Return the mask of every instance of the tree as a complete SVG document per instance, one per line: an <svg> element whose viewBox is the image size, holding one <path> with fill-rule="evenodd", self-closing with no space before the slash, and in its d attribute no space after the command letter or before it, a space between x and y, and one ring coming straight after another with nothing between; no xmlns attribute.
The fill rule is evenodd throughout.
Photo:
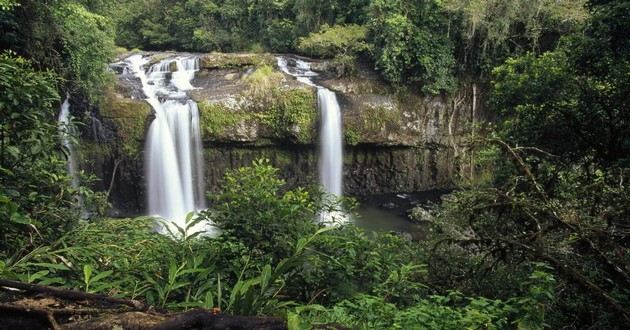
<svg viewBox="0 0 630 330"><path fill-rule="evenodd" d="M531 143L555 154L567 157L573 161L581 160L589 164L591 160L606 167L625 159L630 151L630 110L627 100L630 90L630 80L626 74L630 69L630 48L626 39L620 35L630 27L623 13L630 6L622 2L611 2L606 5L593 7L593 17L584 34L566 38L560 48L554 52L537 57L531 54L519 58L508 60L506 64L495 69L493 107L507 119L502 125L505 139L517 144Z"/></svg>
<svg viewBox="0 0 630 330"><path fill-rule="evenodd" d="M627 19L628 1L609 1L604 3L591 3L592 16L582 33L563 39L558 49L541 55L529 54L511 59L494 70L493 92L490 98L491 108L501 115L497 129L481 148L492 170L491 181L453 194L443 207L439 230L444 233L436 249L441 257L435 259L434 270L450 265L450 274L465 274L456 279L459 284L469 281L471 287L489 294L504 294L513 290L519 280L510 281L504 276L492 279L492 273L518 278L524 274L523 265L529 262L546 262L560 279L555 313L550 326L556 328L568 323L577 323L597 328L621 328L630 321L629 301L630 267L628 236L630 213L630 191L625 183L628 179L628 166L630 110L627 101L630 90L628 40L621 35L629 28ZM446 274L446 287L453 284L454 276Z"/></svg>
<svg viewBox="0 0 630 330"><path fill-rule="evenodd" d="M58 76L51 72L36 72L29 61L12 53L6 52L0 55L0 87L3 91L0 95L0 216L3 220L0 226L0 250L5 257L14 253L21 247L25 247L45 239L50 239L66 230L78 217L77 209L73 205L75 192L70 189L63 155L60 150L57 129L54 119L54 110L60 98L56 91Z"/></svg>
<svg viewBox="0 0 630 330"><path fill-rule="evenodd" d="M560 37L577 31L588 17L584 0L555 1L551 0L488 0L446 0L445 7L451 16L452 38L456 41L458 58L459 62L463 64L465 69L471 72L486 74L496 65L503 62L507 57L521 55L529 51L536 53L552 50L556 47Z"/></svg>
<svg viewBox="0 0 630 330"><path fill-rule="evenodd" d="M423 92L430 94L436 94L451 91L456 87L452 71L455 63L453 55L453 46L447 35L446 16L438 2L433 0L413 1L400 0L394 1L374 0L370 7L370 16L368 41L373 45L376 66L388 81L400 85L407 85L420 82Z"/></svg>

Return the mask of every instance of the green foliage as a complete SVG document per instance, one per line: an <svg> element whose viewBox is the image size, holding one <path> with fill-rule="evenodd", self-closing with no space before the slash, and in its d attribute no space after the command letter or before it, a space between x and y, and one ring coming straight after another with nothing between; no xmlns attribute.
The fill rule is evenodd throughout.
<svg viewBox="0 0 630 330"><path fill-rule="evenodd" d="M458 42L458 54L465 69L486 74L490 72L494 66L503 62L507 57L522 55L527 52L538 52L550 50L556 47L558 36L569 34L578 30L588 16L584 0L557 1L549 0L506 0L476 1L449 0L444 2L446 9L453 15L452 22L462 25L454 31Z"/></svg>
<svg viewBox="0 0 630 330"><path fill-rule="evenodd" d="M304 329L330 322L357 328L414 328L419 325L429 328L506 328L512 321L538 329L544 321L554 280L542 266L531 274L529 281L524 283L525 294L501 301L482 298L470 298L458 293L432 295L433 291L426 283L429 270L422 264L425 256L418 245L391 234L377 234L371 237L352 225L320 229L314 222L318 202L301 189L280 193L282 182L276 177L277 171L263 161L256 161L253 166L226 174L224 193L217 197L213 207L199 217L189 215L180 235L165 236L155 232L156 221L151 218L120 220L109 219L82 224L54 242L11 257L0 264L0 274L4 277L43 284L52 284L135 299L144 299L147 303L174 309L219 307L226 313L239 315L288 314L289 328ZM218 237L210 237L188 233L198 222L210 218L221 230Z"/></svg>
<svg viewBox="0 0 630 330"><path fill-rule="evenodd" d="M314 217L315 205L313 200L306 191L300 189L281 193L280 189L284 183L278 176L278 170L270 166L268 161L260 160L254 162L252 167L243 168L228 172L225 177L223 192L219 195L210 197L216 200L216 205L213 211L206 214L225 235L234 237L245 244L252 252L271 257L276 261L289 256L293 248L292 244L301 236L315 231Z"/></svg>
<svg viewBox="0 0 630 330"><path fill-rule="evenodd" d="M17 3L17 0L0 0L0 10L8 11L20 5L18 1Z"/></svg>
<svg viewBox="0 0 630 330"><path fill-rule="evenodd" d="M358 295L350 299L342 301L328 308L316 305L304 306L296 308L293 314L289 314L289 329L309 329L313 326L327 324L336 324L357 329L502 329L509 328L511 319L516 315L521 315L523 311L521 304L537 299L541 288L535 284L530 284L530 293L522 297L511 299L507 302L499 300L492 300L481 297L473 298L466 297L457 292L451 292L443 296L436 295L416 300L410 307L400 308L381 297L370 295ZM519 328L528 329L542 329L544 325L544 315L537 314L540 319L519 319L518 324ZM542 283L548 287L548 283L553 283L553 277L541 271L537 271L532 274L532 278L542 279ZM535 300L535 308L546 308L544 301ZM546 298L551 291L542 289ZM522 306L530 309L531 304ZM292 315L295 320L292 327Z"/></svg>
<svg viewBox="0 0 630 330"><path fill-rule="evenodd" d="M2 255L7 256L30 241L40 242L41 238L59 235L77 218L77 210L73 208L73 197L77 192L72 190L69 185L70 179L66 174L65 159L59 144L57 128L49 118L54 118L53 110L60 100L55 88L59 78L54 73L35 71L29 61L10 52L6 52L0 55L0 87L3 91L0 96L0 216L3 220L3 224L0 228Z"/></svg>
<svg viewBox="0 0 630 330"><path fill-rule="evenodd" d="M408 85L418 81L421 85L423 93L434 94L451 91L456 87L452 71L455 63L453 55L453 47L447 35L446 26L446 16L438 1L426 0L415 2L374 0L370 6L371 18L369 26L369 40L373 45L376 65L386 79L395 85Z"/></svg>
<svg viewBox="0 0 630 330"><path fill-rule="evenodd" d="M360 134L355 131L356 130L348 129L344 129L344 138L345 144L354 146L358 144L360 141Z"/></svg>
<svg viewBox="0 0 630 330"><path fill-rule="evenodd" d="M598 28L583 37L577 37L567 40L567 46L551 53L546 53L538 57L531 55L509 60L503 65L494 70L495 79L493 93L493 107L507 118L503 125L503 136L512 143L532 143L552 153L575 160L593 157L596 162L609 164L626 158L630 145L626 132L630 129L630 119L625 97L630 90L630 82L625 73L630 67L630 62L625 55L630 54L629 50L616 49L605 38L596 35L601 32ZM591 52L594 48L599 49L597 54Z"/></svg>
<svg viewBox="0 0 630 330"><path fill-rule="evenodd" d="M296 38L296 27L294 22L288 19L274 19L267 28L263 39L268 47L274 51L283 52L287 52L293 50Z"/></svg>
<svg viewBox="0 0 630 330"><path fill-rule="evenodd" d="M367 32L367 27L356 25L336 25L331 27L325 25L316 33L312 33L305 37L299 39L298 44L298 50L303 53L310 56L325 57L331 58L340 55L351 55L360 53L368 50L369 46L365 41Z"/></svg>
<svg viewBox="0 0 630 330"><path fill-rule="evenodd" d="M103 63L108 63L113 56L114 45L113 38L113 29L110 21L105 17L89 12L82 5L70 3L63 3L53 10L54 22L58 27L62 44L63 42L62 55L64 63L65 78L73 82L78 89L85 92L90 99L97 100L101 95L102 88L109 81L110 77Z"/></svg>
<svg viewBox="0 0 630 330"><path fill-rule="evenodd" d="M301 88L300 89L284 90L278 90L274 91L274 101L271 110L271 115L267 120L273 131L277 137L292 140L301 143L308 143L314 141L314 126L316 118L316 111L317 107L313 90Z"/></svg>
<svg viewBox="0 0 630 330"><path fill-rule="evenodd" d="M626 16L628 6L624 1L591 2L591 18L581 34L562 39L559 49L539 55L529 54L510 59L495 69L490 106L501 116L497 131L477 148L484 164L491 164L492 174L484 185L462 190L450 196L442 207L433 230L437 255L429 264L429 269L445 270L433 273L443 288L459 285L469 291L505 297L523 289L521 283L529 286L527 298L513 300L513 304L523 312L515 321L521 328L559 328L572 323L597 328L621 329L628 319L628 260L627 234L620 230L630 210L630 196L623 182L627 181L628 165L627 134L618 134L629 131L626 96L630 90L628 71L628 43L619 37L628 26ZM539 266L532 272L522 266L543 262L554 269Z"/></svg>
<svg viewBox="0 0 630 330"><path fill-rule="evenodd" d="M255 119L254 114L245 110L237 109L232 109L220 103L200 102L198 105L200 113L200 119L204 137L220 140L233 132L237 125L251 125Z"/></svg>

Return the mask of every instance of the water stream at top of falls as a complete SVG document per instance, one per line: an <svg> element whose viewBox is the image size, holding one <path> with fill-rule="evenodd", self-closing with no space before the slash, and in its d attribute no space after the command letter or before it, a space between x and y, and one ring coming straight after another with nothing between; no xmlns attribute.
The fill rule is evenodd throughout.
<svg viewBox="0 0 630 330"><path fill-rule="evenodd" d="M335 93L324 87L314 83L311 78L319 75L312 71L309 63L299 59L295 60L295 66L289 66L287 59L279 56L277 60L278 67L284 72L294 77L300 82L317 88L318 94L318 103L321 115L320 139L319 162L319 173L320 183L327 193L340 197L343 195L343 133L341 112L339 104ZM343 211L337 210L333 211L322 211L321 220L329 222L343 222L347 221L347 217Z"/></svg>
<svg viewBox="0 0 630 330"><path fill-rule="evenodd" d="M146 140L145 153L145 161L148 201L148 214L165 218L170 223L185 229L187 214L205 208L205 194L202 147L197 104L188 96L187 91L194 89L191 83L199 69L199 61L197 57L181 57L166 59L154 64L145 72L144 66L149 63L149 58L138 55L133 55L125 60L134 75L140 79L146 100L154 110L155 118L150 125Z"/></svg>

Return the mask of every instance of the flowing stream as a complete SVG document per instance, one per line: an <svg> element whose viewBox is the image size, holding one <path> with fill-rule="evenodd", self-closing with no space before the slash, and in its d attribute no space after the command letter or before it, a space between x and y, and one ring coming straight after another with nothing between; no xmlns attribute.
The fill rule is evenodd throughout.
<svg viewBox="0 0 630 330"><path fill-rule="evenodd" d="M319 173L320 183L326 193L340 198L343 194L343 133L341 112L339 104L335 93L324 87L314 83L311 78L319 75L310 69L310 63L300 60L295 60L295 66L289 66L287 59L279 56L277 60L278 67L284 72L295 77L299 81L303 83L317 88L319 109L321 114L320 140L319 161ZM334 209L322 211L320 217L322 221L335 223L348 221L348 217L342 210Z"/></svg>
<svg viewBox="0 0 630 330"><path fill-rule="evenodd" d="M180 57L163 60L153 65L145 72L144 66L149 63L149 59L140 55L133 55L125 60L129 65L133 74L140 79L146 100L154 110L155 118L150 125L146 141L145 160L149 214L161 217L183 229L186 225L186 218L188 214L205 208L205 195L202 146L200 134L199 113L196 103L186 93L194 88L191 83L199 69L198 57Z"/></svg>

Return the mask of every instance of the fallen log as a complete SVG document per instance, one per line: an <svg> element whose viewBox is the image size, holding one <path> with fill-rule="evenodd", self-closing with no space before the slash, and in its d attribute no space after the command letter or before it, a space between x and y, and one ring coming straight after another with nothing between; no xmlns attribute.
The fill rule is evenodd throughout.
<svg viewBox="0 0 630 330"><path fill-rule="evenodd" d="M151 330L230 329L237 330L244 329L283 330L288 328L284 319L269 317L237 316L221 314L215 310L197 309L181 313L172 314L139 301L116 298L108 296L0 279L0 288L4 292L0 296L0 330L26 329L35 330L43 329L64 330L108 330L112 329L131 330Z"/></svg>
<svg viewBox="0 0 630 330"><path fill-rule="evenodd" d="M119 305L126 305L136 310L147 311L153 307L136 300L131 300L116 298L104 295L95 294L72 290L62 289L46 286L32 284L15 281L0 279L0 287L15 289L31 292L41 293L50 296L73 301L85 300L90 301L96 301Z"/></svg>

